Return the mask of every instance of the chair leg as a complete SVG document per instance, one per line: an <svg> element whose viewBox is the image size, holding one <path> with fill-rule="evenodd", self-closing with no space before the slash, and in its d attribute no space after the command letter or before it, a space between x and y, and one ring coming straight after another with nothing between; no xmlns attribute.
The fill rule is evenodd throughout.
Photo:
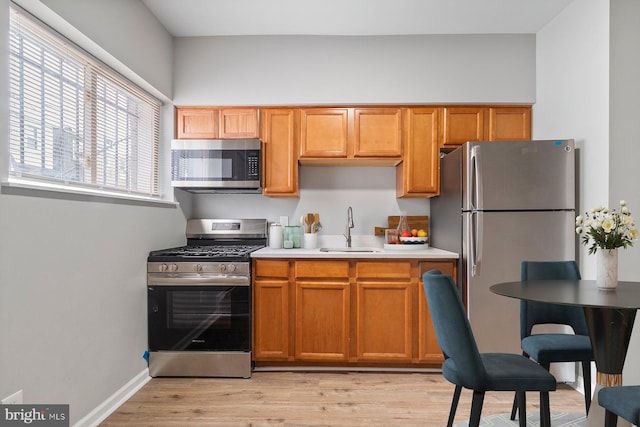
<svg viewBox="0 0 640 427"><path fill-rule="evenodd" d="M606 409L605 414L605 427L617 427L617 424L618 416L614 413Z"/></svg>
<svg viewBox="0 0 640 427"><path fill-rule="evenodd" d="M526 427L526 394L524 391L516 392L516 397L518 404L518 413L519 427Z"/></svg>
<svg viewBox="0 0 640 427"><path fill-rule="evenodd" d="M484 397L484 392L477 391L473 391L472 405L469 423L469 427L479 427Z"/></svg>
<svg viewBox="0 0 640 427"><path fill-rule="evenodd" d="M462 389L462 386L456 385L452 402L450 410L449 418L448 420L447 427L452 427L454 419Z"/></svg>
<svg viewBox="0 0 640 427"><path fill-rule="evenodd" d="M517 411L517 397L515 394L514 397L511 414L510 417L511 420L515 420L516 415Z"/></svg>
<svg viewBox="0 0 640 427"><path fill-rule="evenodd" d="M549 392L540 392L540 427L551 427L550 418Z"/></svg>
<svg viewBox="0 0 640 427"><path fill-rule="evenodd" d="M586 413L588 414L590 408L591 402L591 361L582 361L582 366L584 383L585 397L585 403Z"/></svg>
<svg viewBox="0 0 640 427"><path fill-rule="evenodd" d="M517 411L517 395L514 395L514 397L511 414L510 417L511 420L515 420L516 415ZM529 358L529 355L525 352L523 350L523 356Z"/></svg>

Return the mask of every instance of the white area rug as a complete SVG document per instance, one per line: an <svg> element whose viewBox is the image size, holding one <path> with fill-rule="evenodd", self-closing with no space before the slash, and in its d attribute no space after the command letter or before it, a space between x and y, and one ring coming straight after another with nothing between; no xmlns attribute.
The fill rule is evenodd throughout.
<svg viewBox="0 0 640 427"><path fill-rule="evenodd" d="M586 426L586 418L584 414L580 413L570 413L556 412L551 414L551 427L582 427ZM518 426L518 422L517 418L513 421L509 419L510 414L499 414L485 417L482 417L480 424L481 427L511 427ZM535 410L535 413L527 413L527 427L540 427L539 416L539 412ZM468 422L466 421L455 424L454 427L468 427Z"/></svg>

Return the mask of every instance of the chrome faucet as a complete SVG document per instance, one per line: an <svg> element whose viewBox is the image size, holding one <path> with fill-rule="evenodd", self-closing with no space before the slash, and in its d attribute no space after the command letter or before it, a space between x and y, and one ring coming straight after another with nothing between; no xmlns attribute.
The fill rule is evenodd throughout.
<svg viewBox="0 0 640 427"><path fill-rule="evenodd" d="M346 235L345 233L347 247L352 247L351 227L352 228L354 228L353 213L352 207L350 206L349 205L347 212L347 220Z"/></svg>

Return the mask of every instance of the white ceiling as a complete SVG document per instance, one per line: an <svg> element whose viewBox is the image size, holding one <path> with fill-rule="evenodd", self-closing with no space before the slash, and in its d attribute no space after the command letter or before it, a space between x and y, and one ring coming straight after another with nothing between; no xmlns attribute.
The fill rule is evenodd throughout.
<svg viewBox="0 0 640 427"><path fill-rule="evenodd" d="M398 35L421 34L475 34L536 33L574 0L178 0L142 0L145 4L171 34L177 37L192 36L263 35Z"/></svg>

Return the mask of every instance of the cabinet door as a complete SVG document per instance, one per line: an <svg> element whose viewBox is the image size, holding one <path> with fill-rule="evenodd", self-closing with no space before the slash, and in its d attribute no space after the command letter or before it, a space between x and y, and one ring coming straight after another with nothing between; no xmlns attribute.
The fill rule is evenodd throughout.
<svg viewBox="0 0 640 427"><path fill-rule="evenodd" d="M289 339L290 333L288 279L256 279L254 283L253 334L253 360L287 360L289 356Z"/></svg>
<svg viewBox="0 0 640 427"><path fill-rule="evenodd" d="M314 108L300 110L301 131L300 158L326 157L333 158L345 158L347 154L348 130L348 108Z"/></svg>
<svg viewBox="0 0 640 427"><path fill-rule="evenodd" d="M402 154L402 116L400 108L356 108L354 111L354 157L400 157Z"/></svg>
<svg viewBox="0 0 640 427"><path fill-rule="evenodd" d="M492 141L517 140L527 140L531 139L531 107L491 107L489 110L489 131L488 140Z"/></svg>
<svg viewBox="0 0 640 427"><path fill-rule="evenodd" d="M485 139L484 123L485 117L485 107L446 107L444 110L442 147L457 147L468 141L480 141Z"/></svg>
<svg viewBox="0 0 640 427"><path fill-rule="evenodd" d="M410 362L412 357L412 323L413 315L412 304L411 263L407 261L395 262L379 261L359 262L356 266L356 282L357 290L356 313L356 355L357 361L366 362Z"/></svg>
<svg viewBox="0 0 640 427"><path fill-rule="evenodd" d="M439 191L439 161L438 128L440 109L436 108L409 108L406 113L406 130L404 160L396 168L396 197L421 197L437 195Z"/></svg>
<svg viewBox="0 0 640 427"><path fill-rule="evenodd" d="M444 360L442 352L438 344L432 320L430 316L422 279L423 273L433 269L438 269L444 274L450 275L455 279L455 261L430 261L420 263L419 274L420 276L418 294L418 361L421 362L440 365Z"/></svg>
<svg viewBox="0 0 640 427"><path fill-rule="evenodd" d="M297 144L297 111L293 109L266 109L261 111L262 121L263 161L264 168L263 189L263 195L278 197L298 197L298 171Z"/></svg>
<svg viewBox="0 0 640 427"><path fill-rule="evenodd" d="M254 108L228 108L220 110L219 138L232 139L258 138L259 134L258 119L258 110Z"/></svg>
<svg viewBox="0 0 640 427"><path fill-rule="evenodd" d="M181 139L211 139L218 138L219 114L219 110L207 107L186 107L176 109L176 138Z"/></svg>
<svg viewBox="0 0 640 427"><path fill-rule="evenodd" d="M295 354L296 360L307 361L316 361L347 362L349 355L349 338L350 324L349 317L350 303L348 282L338 281L297 281L296 286L295 335Z"/></svg>

